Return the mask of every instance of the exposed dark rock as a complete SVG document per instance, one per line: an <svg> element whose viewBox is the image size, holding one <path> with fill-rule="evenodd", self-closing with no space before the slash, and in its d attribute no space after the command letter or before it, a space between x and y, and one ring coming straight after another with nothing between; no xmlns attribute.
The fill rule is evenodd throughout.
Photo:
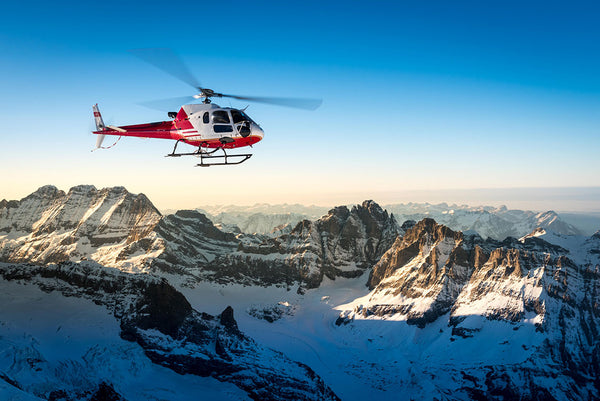
<svg viewBox="0 0 600 401"><path fill-rule="evenodd" d="M237 323L234 318L233 309L230 305L221 313L220 318L220 322L229 332L233 332L238 333L239 331L237 324Z"/></svg>
<svg viewBox="0 0 600 401"><path fill-rule="evenodd" d="M142 329L155 329L165 334L176 337L179 330L185 319L189 317L192 313L192 309L187 299L164 280L159 283L151 283L147 285L136 307L139 312L133 323L138 327Z"/></svg>
<svg viewBox="0 0 600 401"><path fill-rule="evenodd" d="M414 220L407 220L401 225L401 228L403 231L407 231L415 226L417 222Z"/></svg>
<svg viewBox="0 0 600 401"><path fill-rule="evenodd" d="M90 401L127 401L121 395L116 392L111 384L105 382L101 382L99 386L97 391L94 393L90 399Z"/></svg>

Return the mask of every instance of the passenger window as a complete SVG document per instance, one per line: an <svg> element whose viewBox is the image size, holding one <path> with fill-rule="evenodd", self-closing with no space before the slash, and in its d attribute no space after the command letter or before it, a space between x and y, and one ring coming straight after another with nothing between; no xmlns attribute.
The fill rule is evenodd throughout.
<svg viewBox="0 0 600 401"><path fill-rule="evenodd" d="M216 133L222 133L233 132L233 127L230 125L213 125L214 131Z"/></svg>
<svg viewBox="0 0 600 401"><path fill-rule="evenodd" d="M209 122L209 112L205 112L203 116L203 123L208 124Z"/></svg>
<svg viewBox="0 0 600 401"><path fill-rule="evenodd" d="M230 123L229 116L227 112L227 111L222 110L218 110L213 112L212 117L213 121L212 119L213 124L228 124Z"/></svg>

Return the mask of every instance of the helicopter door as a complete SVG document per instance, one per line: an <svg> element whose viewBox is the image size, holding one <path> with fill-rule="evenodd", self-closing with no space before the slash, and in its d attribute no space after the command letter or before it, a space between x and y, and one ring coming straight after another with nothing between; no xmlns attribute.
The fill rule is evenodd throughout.
<svg viewBox="0 0 600 401"><path fill-rule="evenodd" d="M233 128L230 121L229 114L226 110L217 110L212 112L212 117L213 129L215 133L220 134L233 133Z"/></svg>

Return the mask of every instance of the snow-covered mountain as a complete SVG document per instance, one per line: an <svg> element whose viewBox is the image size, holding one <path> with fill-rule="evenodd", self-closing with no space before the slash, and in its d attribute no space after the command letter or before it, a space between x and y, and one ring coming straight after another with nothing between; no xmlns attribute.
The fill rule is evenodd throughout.
<svg viewBox="0 0 600 401"><path fill-rule="evenodd" d="M138 262L121 253L128 245L148 236L163 217L145 195L132 195L123 187L107 188L100 190L88 185L82 185L71 188L67 194L53 186L45 186L19 201L4 202L4 207L0 208L0 260L19 262L47 263L89 258L108 266L121 266L125 264ZM148 256L143 254L140 258L144 259Z"/></svg>
<svg viewBox="0 0 600 401"><path fill-rule="evenodd" d="M329 208L318 206L307 206L296 204L281 204L277 205L263 204L256 204L251 206L221 205L201 206L197 210L209 217L214 224L220 227L225 231L237 233L239 231L246 233L269 234L275 231L277 235L283 230L287 233L302 220L314 220L326 214Z"/></svg>
<svg viewBox="0 0 600 401"><path fill-rule="evenodd" d="M256 204L247 206L233 205L208 205L199 207L200 211L212 216L217 216L222 213L225 214L245 216L255 214L295 214L304 215L314 219L319 217L326 213L330 208L321 206L309 205L309 206L298 204L276 204L258 203Z"/></svg>
<svg viewBox="0 0 600 401"><path fill-rule="evenodd" d="M432 218L437 222L445 225L456 231L468 232L473 231L485 238L500 240L510 237L519 238L539 227L546 228L559 233L570 235L582 235L581 230L561 219L557 213L553 211L539 212L508 209L504 206L498 207L491 207L487 206L475 207L464 205L456 205L420 203L409 203L405 204L398 204L384 205L385 209L394 215L398 221L413 220L418 221L424 218Z"/></svg>
<svg viewBox="0 0 600 401"><path fill-rule="evenodd" d="M446 388L457 398L501 396L522 399L598 399L600 388L596 379L600 373L600 323L597 319L600 308L600 238L567 236L540 229L520 240L510 239L500 242L455 232L431 219L423 219L399 238L373 269L369 282L370 293L340 307L339 325L361 326L365 323L391 321L415 325L427 333L429 344L420 348L420 357L427 361L427 370L435 386ZM439 333L432 333L431 327L439 328Z"/></svg>
<svg viewBox="0 0 600 401"><path fill-rule="evenodd" d="M398 224L395 217L372 201L333 208L321 218L300 221L292 228L268 235L224 232L199 211L181 211L162 217L144 195L132 195L122 188L74 187L67 194L48 185L23 200L0 202L0 302L7 307L0 308L0 399L164 399L342 399L346 400L449 399L533 399L583 400L600 398L600 328L598 323L600 287L600 236L567 235L552 214L536 216L541 226L519 237L496 240L454 230L430 218ZM528 226L513 213L513 223L504 215L504 222L516 232Z"/></svg>
<svg viewBox="0 0 600 401"><path fill-rule="evenodd" d="M309 220L317 217L303 214L293 213L262 213L242 214L238 213L232 214L223 212L216 215L207 214L213 222L223 230L234 233L241 232L252 234L269 234L275 231L277 232L283 229L289 231L302 220ZM202 212L201 208L199 211Z"/></svg>
<svg viewBox="0 0 600 401"><path fill-rule="evenodd" d="M282 231L276 236L233 234L219 230L205 215L196 211L182 211L163 217L143 194L133 195L121 187L99 190L91 186L76 186L66 193L47 185L20 201L6 202L6 206L0 209L0 261L42 263L89 260L130 272L156 272L187 275L192 281L199 278L227 282L245 282L249 284L268 285L276 284L289 286L298 283L311 287L318 286L325 275L330 277L359 275L372 266L393 242L400 229L394 219L371 200L349 209L345 206L333 209L324 217L315 221L304 220L288 231Z"/></svg>

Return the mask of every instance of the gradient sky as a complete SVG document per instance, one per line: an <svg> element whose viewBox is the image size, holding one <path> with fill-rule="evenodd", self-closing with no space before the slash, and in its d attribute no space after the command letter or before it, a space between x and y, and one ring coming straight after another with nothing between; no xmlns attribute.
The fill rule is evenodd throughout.
<svg viewBox="0 0 600 401"><path fill-rule="evenodd" d="M143 192L160 208L182 208L208 204L297 203L330 205L372 198L380 202L427 201L464 193L462 203L478 202L477 188L600 187L600 7L597 2L446 1L304 2L203 1L183 2L49 2L3 3L0 30L0 154L5 168L0 178L0 198L18 199L49 182L64 190L83 182L100 187L122 185L134 193ZM313 112L252 103L246 112L265 129L265 139L254 147L254 157L238 167L194 168L194 158L164 158L174 145L171 141L124 138L111 150L89 153L95 143L91 106L97 102L107 124L122 125L167 119L164 113L142 107L137 102L193 94L187 86L127 53L128 48L170 47L182 57L204 86L223 92L243 95L323 98L323 106ZM245 102L221 101L221 106L246 107ZM552 209L568 208L559 198ZM422 199L407 198L407 194L421 194ZM577 199L593 203L600 198L593 198Z"/></svg>

